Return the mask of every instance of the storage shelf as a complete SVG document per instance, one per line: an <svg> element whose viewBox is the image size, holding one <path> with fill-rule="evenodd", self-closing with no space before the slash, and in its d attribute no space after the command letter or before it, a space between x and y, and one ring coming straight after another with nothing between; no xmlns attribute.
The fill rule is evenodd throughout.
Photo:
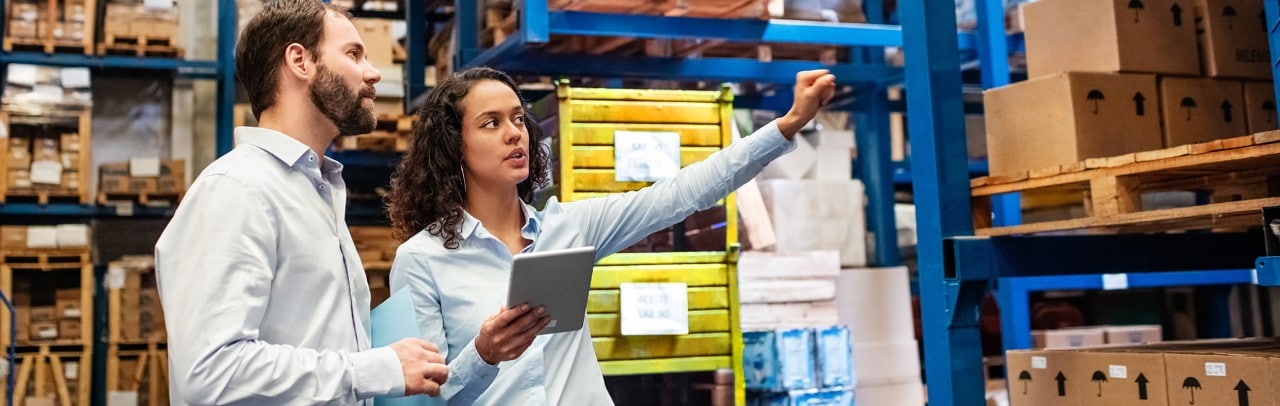
<svg viewBox="0 0 1280 406"><path fill-rule="evenodd" d="M10 53L0 53L0 64L14 63L107 69L155 70L166 71L173 71L180 77L208 79L217 79L219 75L220 64L216 61L195 61L172 58L116 56L105 56L74 54L47 54L35 52L12 52Z"/></svg>
<svg viewBox="0 0 1280 406"><path fill-rule="evenodd" d="M172 216L177 207L174 206L156 207L133 204L131 210L123 208L119 205L96 205L58 204L54 203L43 205L35 203L8 203L0 205L0 217L7 216L54 216L77 217L143 217L147 218Z"/></svg>

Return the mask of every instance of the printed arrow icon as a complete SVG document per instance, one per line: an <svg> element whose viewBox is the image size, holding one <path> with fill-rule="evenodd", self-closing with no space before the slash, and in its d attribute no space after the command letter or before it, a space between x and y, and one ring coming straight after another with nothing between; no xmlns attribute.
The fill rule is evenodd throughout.
<svg viewBox="0 0 1280 406"><path fill-rule="evenodd" d="M1233 106L1226 99L1220 106L1223 112L1223 119L1225 123L1232 123L1232 110Z"/></svg>
<svg viewBox="0 0 1280 406"><path fill-rule="evenodd" d="M1182 26L1182 9L1178 3L1174 3L1170 10L1173 16L1173 21L1175 26Z"/></svg>
<svg viewBox="0 0 1280 406"><path fill-rule="evenodd" d="M1057 382L1058 396L1062 397L1066 397L1066 390L1065 383L1067 379L1065 377L1061 371L1059 371L1055 378Z"/></svg>
<svg viewBox="0 0 1280 406"><path fill-rule="evenodd" d="M1135 381L1138 386L1138 396L1140 400L1147 400L1148 398L1147 384L1149 383L1148 379L1146 378L1144 374L1140 373Z"/></svg>
<svg viewBox="0 0 1280 406"><path fill-rule="evenodd" d="M1132 99L1134 101L1136 114L1138 116L1145 116L1145 96L1140 92L1136 92Z"/></svg>
<svg viewBox="0 0 1280 406"><path fill-rule="evenodd" d="M1238 393L1238 406L1249 406L1249 396L1248 392L1252 389L1241 379L1234 388Z"/></svg>

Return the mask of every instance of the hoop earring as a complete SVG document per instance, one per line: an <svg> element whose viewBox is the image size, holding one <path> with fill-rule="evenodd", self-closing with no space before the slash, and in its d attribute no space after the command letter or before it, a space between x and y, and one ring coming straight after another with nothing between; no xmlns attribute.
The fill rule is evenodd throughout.
<svg viewBox="0 0 1280 406"><path fill-rule="evenodd" d="M467 189L467 184L465 174L465 170L464 166L460 165L460 177L462 181L462 191L465 193Z"/></svg>

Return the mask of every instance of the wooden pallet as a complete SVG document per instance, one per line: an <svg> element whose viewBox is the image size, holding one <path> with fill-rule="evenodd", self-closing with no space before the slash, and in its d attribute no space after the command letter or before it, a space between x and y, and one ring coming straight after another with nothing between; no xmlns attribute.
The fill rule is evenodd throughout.
<svg viewBox="0 0 1280 406"><path fill-rule="evenodd" d="M136 345L111 345L107 354L106 377L107 391L112 392L138 392L140 405L156 406L169 404L168 383L168 355L165 343L155 341ZM134 364L132 368L122 368L126 362ZM141 402L144 389L146 402Z"/></svg>
<svg viewBox="0 0 1280 406"><path fill-rule="evenodd" d="M93 54L93 47L85 42L77 40L61 40L42 38L17 38L7 37L3 39L3 48L6 52L21 51L40 52L48 54L57 53L81 53L87 55Z"/></svg>
<svg viewBox="0 0 1280 406"><path fill-rule="evenodd" d="M91 203L88 191L88 180L83 178L75 188L44 185L33 187L24 185L20 187L12 184L9 178L12 155L7 141L0 149L5 153L0 153L0 203L23 202L34 202L42 205L57 202L70 202L86 205ZM0 108L0 122L6 134L15 134L13 127L19 125L31 125L32 121L47 125L45 121L54 120L59 125L78 134L78 147L79 155L74 168L83 177L89 175L91 142L91 112L87 111L50 116L11 112Z"/></svg>
<svg viewBox="0 0 1280 406"><path fill-rule="evenodd" d="M49 346L40 346L38 351L25 354L18 354L17 358L15 386L13 390L14 405L23 405L28 397L53 398L57 405L65 406L78 405L88 405L91 391L92 354L89 350L66 352L52 350ZM74 361L77 365L75 371L75 379L68 378L69 363ZM53 387L48 386L49 381L53 381Z"/></svg>
<svg viewBox="0 0 1280 406"><path fill-rule="evenodd" d="M1261 225L1261 208L1280 205L1280 147L1280 131L1271 131L1253 135L1111 157L1090 159L1086 161L1029 171L1013 176L972 179L973 217L977 235L993 236L1081 230L1108 232L1153 232L1204 229L1234 229ZM1013 226L993 227L990 218L991 196L1014 192L1022 193L1024 199L1046 194L1076 193L1085 209L1086 217L1038 222ZM1163 191L1192 191L1210 196L1211 203L1196 206L1165 209L1143 210L1142 193Z"/></svg>
<svg viewBox="0 0 1280 406"><path fill-rule="evenodd" d="M42 270L65 269L79 269L89 263L91 267L89 248L61 248L59 249L37 250L17 250L0 252L0 260L4 265L14 269L38 269Z"/></svg>
<svg viewBox="0 0 1280 406"><path fill-rule="evenodd" d="M98 45L98 55L134 55L140 57L146 56L183 58L184 54L184 49L176 46L173 37L157 37L135 36L130 37L120 36L108 36L107 41Z"/></svg>
<svg viewBox="0 0 1280 406"><path fill-rule="evenodd" d="M87 204L79 193L75 190L42 190L23 188L13 188L6 193L0 196L0 203L30 202L45 205L52 203L74 203Z"/></svg>
<svg viewBox="0 0 1280 406"><path fill-rule="evenodd" d="M129 202L144 206L175 206L181 201L182 193L137 192L121 192L103 191L98 193L97 200L98 204L105 205L113 205L119 203Z"/></svg>

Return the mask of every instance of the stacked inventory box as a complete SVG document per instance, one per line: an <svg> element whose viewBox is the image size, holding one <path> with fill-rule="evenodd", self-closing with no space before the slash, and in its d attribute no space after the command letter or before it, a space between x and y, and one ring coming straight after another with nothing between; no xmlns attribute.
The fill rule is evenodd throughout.
<svg viewBox="0 0 1280 406"><path fill-rule="evenodd" d="M109 264L105 282L108 294L108 335L106 378L109 403L120 402L126 404L148 405L157 406L169 403L168 395L167 334L154 271L154 257L145 255L123 257Z"/></svg>
<svg viewBox="0 0 1280 406"><path fill-rule="evenodd" d="M159 203L174 205L180 200L185 188L185 160L161 160L154 158L134 158L129 162L101 164L99 173L98 202L104 204L114 201L130 201L145 204Z"/></svg>
<svg viewBox="0 0 1280 406"><path fill-rule="evenodd" d="M104 21L102 42L98 47L99 53L105 54L122 52L126 54L174 56L181 57L183 53L182 48L177 46L178 36L178 15L176 7L172 3L160 2L151 2L141 3L129 1L115 1L107 4Z"/></svg>
<svg viewBox="0 0 1280 406"><path fill-rule="evenodd" d="M29 402L58 401L68 404L88 404L93 341L92 336L94 279L93 267L89 257L89 226L82 224L65 224L53 226L0 226L0 291L13 300L13 325L17 328L11 344L16 345L14 398ZM0 312L0 325L10 325L10 312ZM0 334L0 346L9 346L11 340L9 334Z"/></svg>
<svg viewBox="0 0 1280 406"><path fill-rule="evenodd" d="M92 54L96 4L94 0L42 0L6 2L5 14L9 18L4 22L7 28L3 41L3 49L8 52L17 49L52 53L56 51L69 51L77 53Z"/></svg>
<svg viewBox="0 0 1280 406"><path fill-rule="evenodd" d="M737 403L743 404L742 341L739 320L736 267L737 231L737 209L731 196L721 202L723 218L688 220L672 230L675 252L634 252L614 254L601 260L595 268L588 308L588 318L597 356L606 375L734 370ZM572 88L562 81L555 94L534 104L532 111L549 135L555 196L563 203L640 189L651 184L652 176L700 161L730 143L732 96L727 87L719 91L682 91ZM623 316L633 304L623 299L629 289L643 289L653 283L678 284L666 286L687 292L687 335L622 335ZM690 244L687 231L709 224L700 230L723 228L723 238ZM637 145L653 146L662 153L645 153Z"/></svg>
<svg viewBox="0 0 1280 406"><path fill-rule="evenodd" d="M743 332L746 387L751 391L749 404L767 406L827 405L834 406L853 406L855 394L853 388L857 381L852 360L850 331L844 325L821 328L796 328Z"/></svg>
<svg viewBox="0 0 1280 406"><path fill-rule="evenodd" d="M62 68L15 64L9 64L3 102L0 108L0 122L7 137L2 146L8 151L0 156L0 172L0 202L18 200L34 200L40 203L47 203L52 199L88 204L88 186L85 180L90 160L90 119L91 99L89 92L89 71L85 68Z"/></svg>
<svg viewBox="0 0 1280 406"><path fill-rule="evenodd" d="M1114 1L1106 0L1044 0L1024 6L1029 81L990 90L984 95L991 175L1017 177L1027 171L1100 158L1240 136L1277 128L1274 116L1274 94L1259 90L1270 83L1265 24L1261 22L1262 0L1198 0L1190 3L1171 0ZM1248 98L1245 89L1254 89Z"/></svg>

